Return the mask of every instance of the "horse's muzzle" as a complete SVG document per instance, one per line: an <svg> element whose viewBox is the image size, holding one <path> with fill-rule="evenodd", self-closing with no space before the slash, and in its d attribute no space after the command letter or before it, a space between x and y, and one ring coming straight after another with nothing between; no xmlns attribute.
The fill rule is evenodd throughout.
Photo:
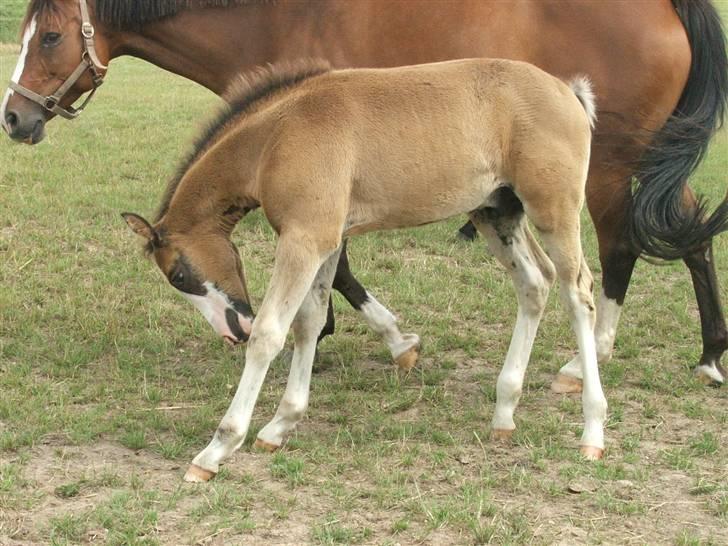
<svg viewBox="0 0 728 546"><path fill-rule="evenodd" d="M36 144L43 140L45 136L45 118L42 113L22 114L13 110L9 110L5 112L2 125L9 137L15 141L22 142L28 144Z"/></svg>

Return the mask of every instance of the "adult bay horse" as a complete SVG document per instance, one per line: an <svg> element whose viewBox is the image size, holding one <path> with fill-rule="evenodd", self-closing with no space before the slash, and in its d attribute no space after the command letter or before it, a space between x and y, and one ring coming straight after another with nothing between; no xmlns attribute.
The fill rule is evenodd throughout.
<svg viewBox="0 0 728 546"><path fill-rule="evenodd" d="M244 442L257 397L272 359L282 350L289 328L294 331L294 348L288 384L275 416L257 435L258 445L276 450L300 420L307 406L312 365L318 335L325 322L329 295L343 241L347 237L372 231L419 226L467 212L513 280L519 305L513 337L498 382L493 427L495 437L509 437L515 428L513 418L535 336L553 280L558 276L562 299L570 317L580 351L584 383L582 453L589 458L601 458L607 404L600 385L593 328L595 317L591 275L581 252L579 211L583 206L594 118L594 98L587 80L579 79L568 85L532 65L517 61L473 59L385 69L329 70L326 63L309 62L257 74L230 97L231 106L211 125L170 185L154 225L134 213L123 214L130 227L145 239L147 248L170 283L200 309L218 333L239 342L236 332L249 337L243 373L233 400L208 446L196 456L184 479L205 482L217 473L220 463ZM247 212L260 207L278 236L272 276L257 317L253 323L239 253L229 238L236 224ZM541 235L548 257L529 230L526 216Z"/></svg>
<svg viewBox="0 0 728 546"><path fill-rule="evenodd" d="M72 118L71 103L101 82L109 60L122 55L135 55L222 94L238 72L256 65L303 56L325 56L336 66L391 66L465 57L499 57L528 61L562 78L581 73L590 75L602 114L593 141L592 162L587 185L587 204L598 235L603 291L598 303L596 333L599 361L610 359L619 317L635 262L640 253L669 259L682 258L690 270L701 316L703 351L695 371L706 381L721 385L728 376L720 361L728 341L713 262L711 238L725 228L728 208L724 203L711 217L686 185L722 119L728 91L728 64L719 17L709 0L643 0L639 2L595 2L588 0L462 0L457 2L422 0L295 1L217 0L194 1L156 0L88 0L89 18L85 25L81 14L87 0L31 0L23 26L23 50L0 112L0 121L13 139L34 143L42 138L45 122L57 113ZM345 249L333 284L385 339L405 366L414 363L417 337L399 334L392 315L363 289L350 272ZM579 389L580 373L577 359L564 366L554 386L560 390ZM332 314L324 333L334 328Z"/></svg>

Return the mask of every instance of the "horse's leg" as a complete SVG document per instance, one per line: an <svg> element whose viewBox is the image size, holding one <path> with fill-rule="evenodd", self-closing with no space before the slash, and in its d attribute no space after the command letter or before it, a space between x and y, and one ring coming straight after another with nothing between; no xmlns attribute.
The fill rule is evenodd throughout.
<svg viewBox="0 0 728 546"><path fill-rule="evenodd" d="M241 379L231 404L207 447L194 458L185 476L186 481L207 481L217 473L220 462L231 455L244 441L259 392L271 361L283 348L287 332L307 295L319 270L334 250L322 253L316 251L313 243L306 235L282 234L276 249L275 263L268 290L255 321L246 349L245 364Z"/></svg>
<svg viewBox="0 0 728 546"><path fill-rule="evenodd" d="M420 348L420 338L415 334L401 334L397 326L395 317L391 312L374 298L356 279L350 271L345 241L339 260L332 287L341 293L354 309L360 312L369 327L382 337L389 348L394 360L401 369L410 370L416 363Z"/></svg>
<svg viewBox="0 0 728 546"><path fill-rule="evenodd" d="M627 290L638 255L631 246L628 238L627 217L630 199L629 186L630 174L592 170L587 186L587 202L597 233L600 261L602 269L602 292L597 304L595 335L598 362L603 363L608 362L612 355L617 328ZM582 391L582 362L579 353L572 360L561 368L551 387L555 393L577 393Z"/></svg>
<svg viewBox="0 0 728 546"><path fill-rule="evenodd" d="M286 436L292 431L303 416L308 404L311 372L317 341L317 335L325 321L331 287L339 255L338 250L326 261L319 271L292 324L294 336L294 349L287 386L274 418L258 433L255 445L271 452L281 446Z"/></svg>
<svg viewBox="0 0 728 546"><path fill-rule="evenodd" d="M728 335L720 299L716 275L711 242L693 254L686 256L684 260L690 271L697 300L701 323L703 350L700 361L695 370L700 380L707 384L722 385L728 378L728 374L720 362L723 353L728 347Z"/></svg>
<svg viewBox="0 0 728 546"><path fill-rule="evenodd" d="M549 290L554 278L553 266L536 242L527 225L521 204L509 190L501 190L498 206L485 208L471 214L471 221L483 235L493 253L511 275L516 291L518 306L515 328L503 367L498 377L496 389L497 398L492 423L493 437L497 439L508 439L515 428L513 415L520 398L525 373L536 333L547 299Z"/></svg>
<svg viewBox="0 0 728 546"><path fill-rule="evenodd" d="M721 364L721 358L728 346L728 334L722 309L713 256L712 241L708 241L703 247L684 257L684 262L690 271L699 311L703 346L703 351L699 362L694 370L700 381L709 385L720 386L727 380L728 374ZM686 186L683 195L683 201L686 209L694 209L697 205L697 200L692 189Z"/></svg>

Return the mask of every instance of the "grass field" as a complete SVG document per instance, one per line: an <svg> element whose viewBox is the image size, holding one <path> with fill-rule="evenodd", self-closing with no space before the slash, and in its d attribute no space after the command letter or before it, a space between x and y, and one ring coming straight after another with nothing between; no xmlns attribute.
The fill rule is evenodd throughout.
<svg viewBox="0 0 728 546"><path fill-rule="evenodd" d="M28 0L2 0L0 7L0 43L14 42L17 40L20 23L25 13Z"/></svg>
<svg viewBox="0 0 728 546"><path fill-rule="evenodd" d="M282 451L270 456L249 447L257 431L273 415L287 378L287 354L272 365L246 443L209 485L195 486L180 481L188 462L206 444L229 403L241 373L243 351L225 348L201 316L164 284L119 215L124 210L151 214L178 159L218 99L188 82L133 59L114 60L108 80L86 112L75 122L52 121L46 142L34 148L0 142L0 544L260 544L469 544L576 543L714 545L728 544L728 389L705 389L689 373L701 353L698 316L688 272L680 262L659 268L639 262L629 293L613 360L601 368L609 409L606 459L595 464L580 460L577 449L582 419L579 397L553 395L547 388L556 370L573 355L574 340L554 290L539 333L516 420L518 427L512 447L491 443L488 436L497 376L515 320L515 302L509 279L481 245L456 242L452 236L462 219L414 230L360 237L349 245L353 269L368 288L399 315L402 329L419 333L426 345L418 369L406 376L394 370L385 347L337 296L337 334L322 344L306 418ZM272 261L274 238L261 214L251 214L236 231L256 309L260 302ZM728 132L720 133L692 185L718 201L725 193L728 164ZM728 295L728 236L716 239L715 256L724 302ZM599 278L594 232L586 214L584 240L590 265ZM15 65L15 56L0 53L0 80L6 81Z"/></svg>

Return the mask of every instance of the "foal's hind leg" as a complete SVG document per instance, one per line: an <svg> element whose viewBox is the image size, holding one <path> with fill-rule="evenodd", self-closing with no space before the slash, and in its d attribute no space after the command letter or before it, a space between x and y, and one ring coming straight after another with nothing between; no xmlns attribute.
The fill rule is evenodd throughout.
<svg viewBox="0 0 728 546"><path fill-rule="evenodd" d="M498 377L496 390L497 398L492 424L494 438L509 438L515 428L513 414L520 398L525 373L536 333L554 277L553 266L536 242L527 225L521 204L509 189L499 190L497 206L485 208L471 214L471 220L486 239L492 252L511 275L516 290L518 305L516 324L504 365Z"/></svg>
<svg viewBox="0 0 728 546"><path fill-rule="evenodd" d="M307 296L320 269L327 260L335 261L331 256L334 251L328 244L318 243L305 233L282 234L277 245L275 262L269 286L254 324L247 346L243 373L233 400L208 446L195 457L185 476L186 481L206 481L216 474L220 463L238 449L245 439L255 404L270 363L283 347L288 330ZM300 353L301 368L305 365L303 356L313 355L310 347ZM316 250L322 245L330 250Z"/></svg>
<svg viewBox="0 0 728 546"><path fill-rule="evenodd" d="M393 359L400 369L409 370L415 366L420 351L420 338L415 334L401 334L397 326L395 316L385 307L356 280L350 270L345 242L340 257L333 283L333 288L339 291L347 300L363 317L371 329L381 336L389 348Z"/></svg>
<svg viewBox="0 0 728 546"><path fill-rule="evenodd" d="M603 429L606 418L607 403L602 390L596 355L596 348L594 335L595 311L592 295L593 278L582 254L579 236L579 220L578 215L559 223L558 228L542 230L542 237L547 251L555 267L559 279L562 302L569 313L573 329L576 335L581 358L583 385L582 400L585 424L581 440L581 450L583 455L590 459L600 459L604 450L604 436Z"/></svg>

